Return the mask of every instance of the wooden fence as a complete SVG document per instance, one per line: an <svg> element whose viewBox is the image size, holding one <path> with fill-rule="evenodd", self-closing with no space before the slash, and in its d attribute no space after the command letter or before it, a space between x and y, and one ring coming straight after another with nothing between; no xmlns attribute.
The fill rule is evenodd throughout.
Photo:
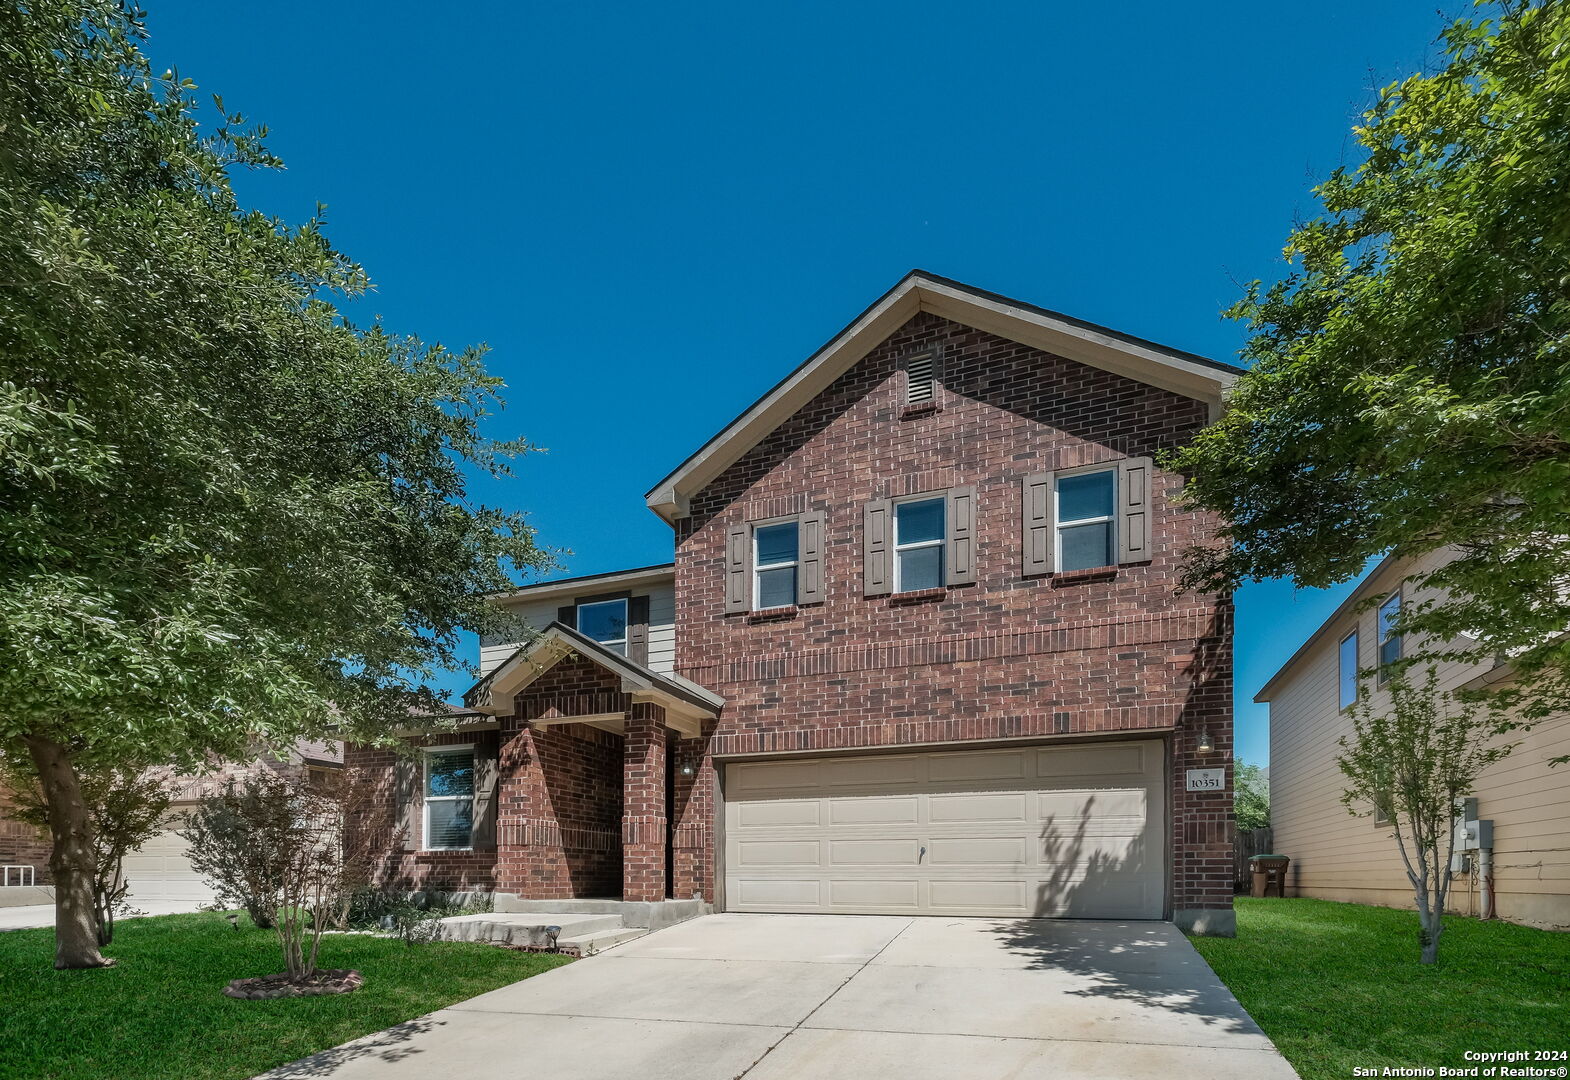
<svg viewBox="0 0 1570 1080"><path fill-rule="evenodd" d="M1235 879L1237 890L1246 893L1250 887L1250 878L1249 859L1255 855L1272 853L1271 849L1273 832L1270 827L1255 829L1239 829L1236 834L1235 853Z"/></svg>

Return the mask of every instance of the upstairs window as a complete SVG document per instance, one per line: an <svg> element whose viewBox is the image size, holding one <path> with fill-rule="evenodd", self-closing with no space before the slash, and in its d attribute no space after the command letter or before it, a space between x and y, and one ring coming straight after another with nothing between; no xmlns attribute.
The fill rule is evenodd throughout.
<svg viewBox="0 0 1570 1080"><path fill-rule="evenodd" d="M1339 650L1339 707L1344 710L1356 702L1358 692L1359 636L1356 629L1340 641Z"/></svg>
<svg viewBox="0 0 1570 1080"><path fill-rule="evenodd" d="M1059 476L1056 481L1056 566L1063 572L1115 565L1118 561L1116 545L1116 469Z"/></svg>
<svg viewBox="0 0 1570 1080"><path fill-rule="evenodd" d="M791 606L797 604L797 583L799 559L799 526L797 521L755 526L753 534L754 546L754 609L759 610Z"/></svg>
<svg viewBox="0 0 1570 1080"><path fill-rule="evenodd" d="M474 753L472 747L431 748L425 752L424 803L424 850L462 850L472 847L474 808Z"/></svg>
<svg viewBox="0 0 1570 1080"><path fill-rule="evenodd" d="M1393 627L1400 613L1401 605L1401 595L1398 591L1387 598L1378 608L1378 631L1379 637L1378 660L1380 667L1378 679L1380 686L1388 681L1390 672L1388 666L1401 658L1403 646L1402 635L1394 631Z"/></svg>
<svg viewBox="0 0 1570 1080"><path fill-rule="evenodd" d="M944 583L946 499L938 497L896 503L894 509L894 592L909 592L942 587Z"/></svg>
<svg viewBox="0 0 1570 1080"><path fill-rule="evenodd" d="M603 645L612 651L624 655L628 655L628 600L624 598L577 605L577 628L579 632Z"/></svg>

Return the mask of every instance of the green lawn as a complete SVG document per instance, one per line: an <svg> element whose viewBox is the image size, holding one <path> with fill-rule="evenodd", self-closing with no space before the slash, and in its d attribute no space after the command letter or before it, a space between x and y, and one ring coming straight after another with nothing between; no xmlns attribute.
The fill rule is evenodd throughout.
<svg viewBox="0 0 1570 1080"><path fill-rule="evenodd" d="M1306 1080L1347 1080L1354 1068L1467 1066L1465 1051L1570 1050L1570 935L1460 917L1448 919L1437 966L1419 965L1415 913L1308 899L1238 899L1236 939L1194 938L1192 943ZM1558 1068L1564 1061L1538 1062L1539 1067Z"/></svg>
<svg viewBox="0 0 1570 1080"><path fill-rule="evenodd" d="M441 943L411 947L400 941L362 935L328 935L322 941L320 965L360 969L367 979L364 988L346 995L267 1001L234 1001L219 992L230 979L273 973L283 968L274 933L254 929L243 916L237 933L219 913L129 919L117 925L115 943L105 951L119 961L112 969L57 972L51 968L53 930L0 932L0 1079L228 1080L249 1077L278 1065L567 963L563 956L519 952L481 944Z"/></svg>

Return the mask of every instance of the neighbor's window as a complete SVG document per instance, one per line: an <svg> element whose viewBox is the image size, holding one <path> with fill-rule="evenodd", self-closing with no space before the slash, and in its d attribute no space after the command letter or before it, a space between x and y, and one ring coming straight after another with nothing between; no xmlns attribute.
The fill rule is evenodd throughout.
<svg viewBox="0 0 1570 1080"><path fill-rule="evenodd" d="M1340 641L1339 656L1339 707L1344 710L1356 702L1358 690L1358 634L1355 630Z"/></svg>
<svg viewBox="0 0 1570 1080"><path fill-rule="evenodd" d="M471 848L474 804L474 753L471 747L430 748L425 755L424 806L424 850L455 850Z"/></svg>
<svg viewBox="0 0 1570 1080"><path fill-rule="evenodd" d="M799 527L796 521L757 526L754 530L754 608L758 610L795 605L797 596L797 579L799 552Z"/></svg>
<svg viewBox="0 0 1570 1080"><path fill-rule="evenodd" d="M1382 686L1388 679L1389 675L1388 665L1400 659L1402 652L1402 637L1391 628L1399 615L1401 606L1401 595L1399 591L1386 599L1378 608L1378 623L1379 641L1378 660L1380 665L1379 682Z"/></svg>
<svg viewBox="0 0 1570 1080"><path fill-rule="evenodd" d="M625 598L578 605L577 611L577 630L586 636L604 645L612 651L623 655L627 653L628 602Z"/></svg>
<svg viewBox="0 0 1570 1080"><path fill-rule="evenodd" d="M1116 479L1115 469L1061 476L1056 481L1057 566L1062 572L1114 565L1116 561L1115 487Z"/></svg>
<svg viewBox="0 0 1570 1080"><path fill-rule="evenodd" d="M895 592L908 592L944 586L944 575L946 498L938 497L896 503L894 521L895 573L893 587Z"/></svg>

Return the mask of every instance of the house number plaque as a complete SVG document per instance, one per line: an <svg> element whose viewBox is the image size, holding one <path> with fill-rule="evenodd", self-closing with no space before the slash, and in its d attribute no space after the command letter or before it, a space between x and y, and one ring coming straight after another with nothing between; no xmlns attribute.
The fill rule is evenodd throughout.
<svg viewBox="0 0 1570 1080"><path fill-rule="evenodd" d="M1224 768L1186 769L1186 791L1218 791L1223 790L1225 785L1224 774Z"/></svg>

